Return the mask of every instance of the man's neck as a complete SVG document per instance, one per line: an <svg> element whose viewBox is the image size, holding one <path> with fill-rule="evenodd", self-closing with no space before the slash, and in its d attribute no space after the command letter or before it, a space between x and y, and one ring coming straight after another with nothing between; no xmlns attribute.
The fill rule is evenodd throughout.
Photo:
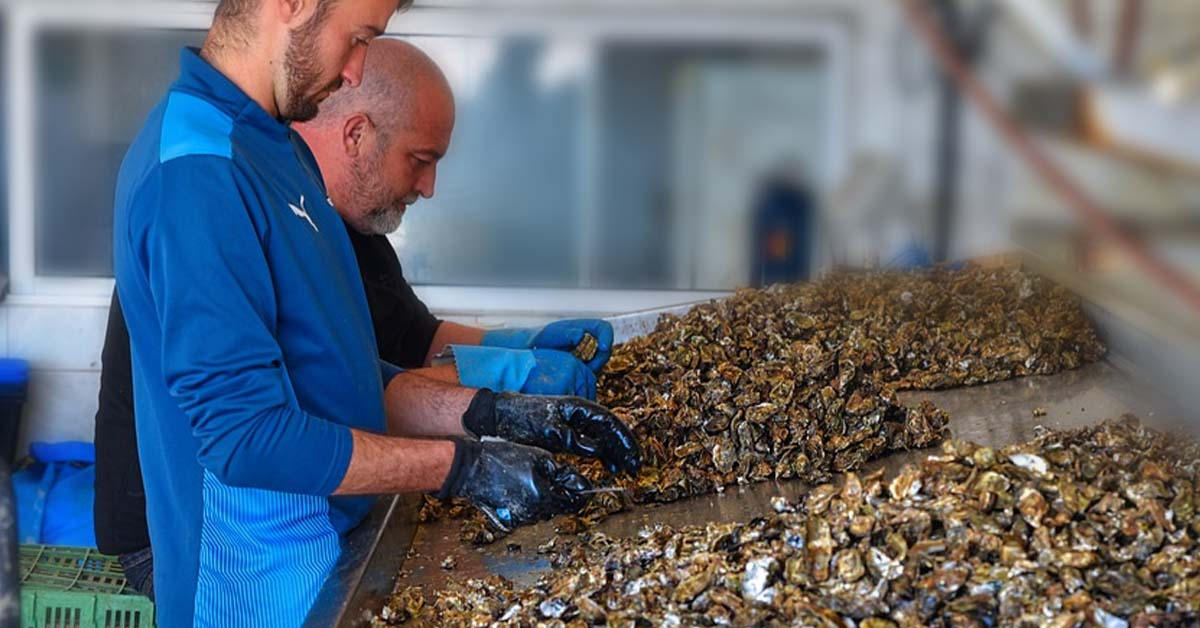
<svg viewBox="0 0 1200 628"><path fill-rule="evenodd" d="M341 162L337 153L341 139L339 127L335 124L322 124L311 122L295 123L292 127L307 144L316 161L323 178L330 201L337 208L346 197L343 193L347 182L341 174L350 171L350 164Z"/></svg>
<svg viewBox="0 0 1200 628"><path fill-rule="evenodd" d="M235 48L214 42L211 35L200 51L200 57L222 74L273 117L279 116L271 79L271 57L268 52L250 43Z"/></svg>

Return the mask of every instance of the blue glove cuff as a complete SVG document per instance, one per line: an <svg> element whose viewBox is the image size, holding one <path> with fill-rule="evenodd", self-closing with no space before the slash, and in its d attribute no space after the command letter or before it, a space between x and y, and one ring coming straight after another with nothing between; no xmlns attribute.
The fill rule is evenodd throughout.
<svg viewBox="0 0 1200 628"><path fill-rule="evenodd" d="M534 339L541 329L513 328L511 329L499 329L486 332L480 342L481 346L496 347L512 349L527 349L532 348Z"/></svg>
<svg viewBox="0 0 1200 628"><path fill-rule="evenodd" d="M496 391L516 391L522 388L537 364L534 354L530 351L468 345L452 345L460 385L473 388L486 388Z"/></svg>

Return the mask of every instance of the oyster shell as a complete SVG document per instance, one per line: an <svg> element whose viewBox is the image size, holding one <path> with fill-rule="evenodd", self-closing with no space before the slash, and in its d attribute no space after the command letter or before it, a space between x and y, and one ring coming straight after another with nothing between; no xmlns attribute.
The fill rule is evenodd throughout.
<svg viewBox="0 0 1200 628"><path fill-rule="evenodd" d="M618 485L628 489L624 495L593 500L582 516L561 527L578 533L609 513L637 504L669 501L714 492L732 484L795 478L819 485L833 473L849 471L890 452L930 446L946 436L947 415L928 403L909 408L896 403L896 391L977 384L1031 374L1047 374L1099 359L1105 350L1076 300L1067 291L1042 278L1020 270L969 268L965 270L830 276L817 282L741 291L731 297L696 307L681 316L662 316L654 332L617 347L598 383L599 401L614 410L641 439L645 467L640 477L610 479L598 462L571 460L598 485ZM476 517L463 536L473 542L491 542L498 534ZM469 511L430 504L425 518L460 515ZM896 490L920 490L922 486L901 483ZM994 454L983 452L981 462L994 463Z"/></svg>
<svg viewBox="0 0 1200 628"><path fill-rule="evenodd" d="M414 600L409 588L395 595L374 626L419 621L448 626L763 626L769 628L789 626L1174 626L1200 623L1200 527L1195 513L1173 510L1181 494L1195 494L1200 478L1200 446L1194 441L1149 430L1130 416L1087 429L1043 432L1033 442L1000 450L990 472L1004 477L987 481L987 490L1002 494L991 511L979 508L977 474L956 472L971 465L974 447L952 443L945 453L899 473L916 475L915 492L887 490L891 477L853 478L826 499L801 501L745 522L682 527L653 526L625 540L586 534L561 557L561 566L524 590L500 579L457 581L425 601ZM1069 461L1048 478L1009 461L1018 453ZM872 519L863 537L831 532L838 512ZM1065 486L1092 496L1089 507L1070 516L1060 496ZM1156 506L1167 515L1161 520L1150 513Z"/></svg>

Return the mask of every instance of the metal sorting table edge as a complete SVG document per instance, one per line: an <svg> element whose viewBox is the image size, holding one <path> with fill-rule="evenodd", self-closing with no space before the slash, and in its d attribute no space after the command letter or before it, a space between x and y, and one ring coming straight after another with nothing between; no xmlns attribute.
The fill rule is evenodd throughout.
<svg viewBox="0 0 1200 628"><path fill-rule="evenodd" d="M421 505L421 497L415 495L381 496L363 522L347 536L342 555L333 571L326 579L304 624L306 628L326 628L332 626L360 625L365 618L355 614L362 609L380 610L393 589L395 577L410 547L417 525L416 515Z"/></svg>

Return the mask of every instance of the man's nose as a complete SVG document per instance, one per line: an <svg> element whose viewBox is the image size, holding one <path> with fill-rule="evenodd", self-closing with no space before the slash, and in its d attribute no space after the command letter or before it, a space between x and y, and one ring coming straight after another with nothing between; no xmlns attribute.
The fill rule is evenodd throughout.
<svg viewBox="0 0 1200 628"><path fill-rule="evenodd" d="M422 175L418 182L417 191L423 198L428 199L433 197L435 192L436 178L436 165L428 167Z"/></svg>
<svg viewBox="0 0 1200 628"><path fill-rule="evenodd" d="M361 84L367 52L367 47L364 45L355 45L347 62L342 71L342 78L345 86L352 88L356 88Z"/></svg>

